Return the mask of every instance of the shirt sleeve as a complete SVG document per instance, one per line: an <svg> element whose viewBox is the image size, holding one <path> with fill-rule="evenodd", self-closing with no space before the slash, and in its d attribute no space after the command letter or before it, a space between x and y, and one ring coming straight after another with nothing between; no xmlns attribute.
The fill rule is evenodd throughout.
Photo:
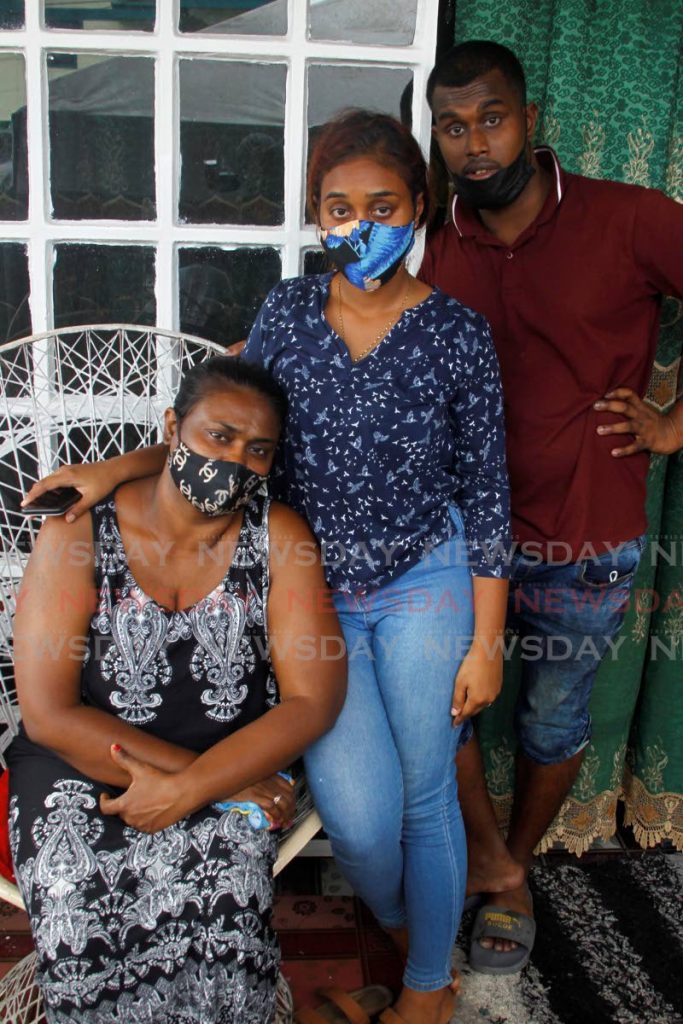
<svg viewBox="0 0 683 1024"><path fill-rule="evenodd" d="M417 274L418 279L429 285L434 286L435 282L433 278L434 262L431 243L427 240L425 247L422 263Z"/></svg>
<svg viewBox="0 0 683 1024"><path fill-rule="evenodd" d="M683 204L675 202L656 189L643 189L636 204L633 238L634 260L655 292L665 295L672 295L678 298L683 297L683 263L682 250L683 228Z"/></svg>
<svg viewBox="0 0 683 1024"><path fill-rule="evenodd" d="M265 325L269 310L269 300L271 296L269 295L262 305L250 331L245 347L240 356L246 361L261 366L265 366L265 345L267 332Z"/></svg>
<svg viewBox="0 0 683 1024"><path fill-rule="evenodd" d="M461 481L460 491L455 496L462 512L472 575L485 577L508 578L510 571L510 509L509 486L506 463L503 402L498 363L487 322L482 316L469 314L463 337L463 362L460 385L450 410L456 443L454 471Z"/></svg>

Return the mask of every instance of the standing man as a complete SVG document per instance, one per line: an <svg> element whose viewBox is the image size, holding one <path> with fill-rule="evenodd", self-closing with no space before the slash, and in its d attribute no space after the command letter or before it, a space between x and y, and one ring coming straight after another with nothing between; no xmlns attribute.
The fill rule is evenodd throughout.
<svg viewBox="0 0 683 1024"><path fill-rule="evenodd" d="M514 533L518 546L513 557L508 624L519 634L522 650L522 682L514 720L519 743L514 808L506 847L528 874L533 851L558 812L577 775L590 734L589 700L596 671L623 619L647 526L644 508L649 452L669 454L683 446L683 402L663 416L642 401L653 362L662 294L683 295L683 208L658 191L566 173L550 148L531 148L538 112L527 100L524 72L513 52L493 42L473 41L455 47L439 60L427 83L434 135L456 191L451 220L429 240L420 276L489 318L502 370ZM536 934L527 882L492 898L477 914L470 953L472 968L489 973L513 973L526 964ZM485 787L480 751L474 739L457 755L458 774L471 860L471 886L476 889L506 856ZM456 720L467 715L472 694L463 694ZM562 661L550 656L560 646Z"/></svg>

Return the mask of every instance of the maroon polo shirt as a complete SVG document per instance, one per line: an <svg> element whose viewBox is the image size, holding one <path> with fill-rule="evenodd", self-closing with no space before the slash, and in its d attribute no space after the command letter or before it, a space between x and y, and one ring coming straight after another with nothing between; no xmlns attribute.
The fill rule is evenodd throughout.
<svg viewBox="0 0 683 1024"><path fill-rule="evenodd" d="M518 541L541 546L547 559L560 556L564 547L576 560L587 541L599 550L642 534L647 527L644 506L649 456L646 452L616 460L610 449L633 440L630 435L597 435L596 426L621 417L595 411L592 404L613 388L625 386L644 396L654 358L662 294L683 295L683 207L655 190L565 173L550 148L536 150L538 161L552 173L553 182L544 205L534 222L509 246L487 231L476 212L455 198L452 220L429 241L419 277L488 317L500 363L503 383L514 536Z"/></svg>

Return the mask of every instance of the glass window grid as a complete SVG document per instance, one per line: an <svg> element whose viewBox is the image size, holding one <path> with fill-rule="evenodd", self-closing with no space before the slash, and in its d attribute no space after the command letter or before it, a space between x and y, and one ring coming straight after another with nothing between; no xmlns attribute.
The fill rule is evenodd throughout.
<svg viewBox="0 0 683 1024"><path fill-rule="evenodd" d="M430 120L424 96L435 49L439 0L418 0L415 37L411 46L373 46L312 40L307 37L307 4L302 0L288 0L288 34L283 37L240 37L215 33L187 34L178 33L178 0L157 0L157 18L155 31L90 31L45 29L38 0L27 4L24 28L0 32L0 52L19 52L25 56L28 129L29 212L27 221L0 222L0 240L28 244L32 326L35 333L53 327L52 292L53 246L59 242L83 242L98 244L151 244L157 249L156 297L157 327L178 327L178 248L184 246L273 247L280 251L283 278L300 274L303 250L316 246L316 228L306 225L303 177L306 164L306 70L309 63L356 64L412 69L414 78L413 130L425 153L429 150ZM48 129L47 52L135 54L155 57L156 116L154 125L158 215L155 221L72 221L52 219L50 209ZM178 61L196 55L288 64L285 128L285 217L282 226L270 227L178 223L179 180Z"/></svg>

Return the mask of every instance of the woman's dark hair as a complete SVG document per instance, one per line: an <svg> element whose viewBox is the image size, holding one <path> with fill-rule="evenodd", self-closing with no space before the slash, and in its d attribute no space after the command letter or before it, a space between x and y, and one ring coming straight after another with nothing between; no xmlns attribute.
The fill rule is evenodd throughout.
<svg viewBox="0 0 683 1024"><path fill-rule="evenodd" d="M230 387L250 390L268 401L282 423L286 415L287 403L285 393L268 371L257 365L236 357L217 355L195 365L184 374L174 402L173 407L179 422L185 418L196 404L212 393Z"/></svg>
<svg viewBox="0 0 683 1024"><path fill-rule="evenodd" d="M352 109L342 112L323 126L311 152L307 180L307 201L311 213L318 219L322 181L327 173L339 165L352 160L367 157L396 171L408 186L414 203L421 194L425 207L420 218L419 227L426 223L429 215L429 199L427 183L427 166L419 145L407 127L389 115L361 109Z"/></svg>

